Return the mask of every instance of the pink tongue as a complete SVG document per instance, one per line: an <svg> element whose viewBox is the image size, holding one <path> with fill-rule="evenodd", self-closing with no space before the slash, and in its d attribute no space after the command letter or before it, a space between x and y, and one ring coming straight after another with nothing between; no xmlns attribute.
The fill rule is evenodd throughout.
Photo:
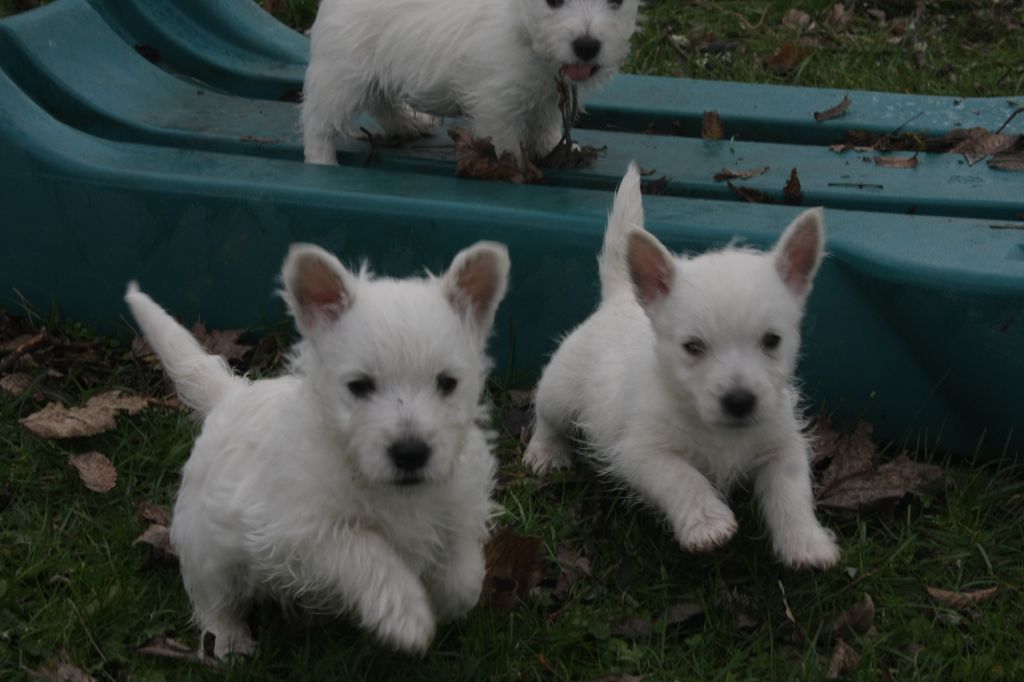
<svg viewBox="0 0 1024 682"><path fill-rule="evenodd" d="M593 70L593 64L572 64L565 67L565 74L571 79L577 81L581 81L589 78Z"/></svg>

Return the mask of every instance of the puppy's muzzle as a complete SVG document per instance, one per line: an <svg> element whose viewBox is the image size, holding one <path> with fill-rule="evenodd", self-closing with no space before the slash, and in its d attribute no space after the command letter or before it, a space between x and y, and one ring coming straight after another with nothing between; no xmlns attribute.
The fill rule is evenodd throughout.
<svg viewBox="0 0 1024 682"><path fill-rule="evenodd" d="M398 484L406 484L415 483L421 480L421 471L428 461L431 454L431 447L422 439L409 437L397 440L388 447L387 453L399 473L397 480Z"/></svg>

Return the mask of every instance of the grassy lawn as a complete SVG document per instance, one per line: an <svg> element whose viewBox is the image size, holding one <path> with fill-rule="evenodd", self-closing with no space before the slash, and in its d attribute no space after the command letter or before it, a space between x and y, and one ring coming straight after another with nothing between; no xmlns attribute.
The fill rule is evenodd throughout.
<svg viewBox="0 0 1024 682"><path fill-rule="evenodd" d="M17 422L53 399L75 406L111 387L163 398L168 393L162 377L120 342L98 339L68 321L36 320L61 334L63 348L19 365L45 393L42 398L0 396L0 679L16 680L54 661L64 660L103 680L235 679L586 680L606 675L641 676L646 680L817 680L825 677L839 636L863 658L846 680L1024 680L1024 477L1005 468L946 462L942 452L910 453L943 466L945 478L935 493L899 506L892 515L872 514L849 520L825 519L842 541L841 566L826 573L788 571L771 558L763 528L745 493L734 498L742 530L725 548L705 557L682 552L657 516L634 505L583 467L541 479L528 474L520 464L522 445L512 433L523 419L506 392L495 386L495 422L500 432L502 525L543 539L543 580L522 603L509 609L478 608L463 622L443 626L427 657L418 660L388 652L341 620L306 627L285 623L269 608L253 615L260 647L254 659L226 670L139 655L137 647L155 635L197 645L178 571L133 540L147 527L135 511L141 501L170 506L197 427L184 411L155 405L135 415L118 417L118 427L101 435L57 441L35 437ZM651 1L628 71L678 76L973 96L1021 94L1024 75L1024 2L929 2L910 28L917 2L846 2L856 8L845 23L826 19L833 1ZM117 486L103 495L86 489L68 462L69 454L103 452L118 470ZM955 608L929 598L926 587L957 591L999 588L993 599ZM300 28L309 25L315 0L263 0L279 17ZM865 599L869 595L875 608L862 627L835 629L836 618ZM787 69L772 68L765 60L789 42L807 56ZM815 29L787 26L782 19L793 6L806 12ZM0 16L41 4L35 0L0 0ZM0 343L10 340L14 323L0 315ZM565 568L565 556L585 557L574 578ZM695 614L685 619L663 617L667 610Z"/></svg>

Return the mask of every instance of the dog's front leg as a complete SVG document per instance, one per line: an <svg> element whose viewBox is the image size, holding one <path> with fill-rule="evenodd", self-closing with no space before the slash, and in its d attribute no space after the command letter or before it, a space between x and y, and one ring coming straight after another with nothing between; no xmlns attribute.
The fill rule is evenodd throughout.
<svg viewBox="0 0 1024 682"><path fill-rule="evenodd" d="M483 548L475 533L462 532L456 536L448 549L446 560L429 573L425 580L439 619L446 620L458 618L466 614L478 601L482 588L485 571Z"/></svg>
<svg viewBox="0 0 1024 682"><path fill-rule="evenodd" d="M675 453L641 445L625 443L619 453L608 458L607 464L611 472L626 480L647 499L666 514L678 541L685 549L696 552L709 551L725 543L736 532L737 524L734 515L705 476Z"/></svg>
<svg viewBox="0 0 1024 682"><path fill-rule="evenodd" d="M423 652L428 646L435 631L435 617L423 584L384 538L372 531L347 527L335 534L337 546L324 547L314 553L314 560L304 566L316 574L309 577L314 585L330 593L341 594L346 608L354 611L363 626L373 631L385 642L399 650L411 652Z"/></svg>
<svg viewBox="0 0 1024 682"><path fill-rule="evenodd" d="M797 434L786 445L762 464L755 477L755 494L758 498L778 557L787 565L797 568L828 568L838 561L840 552L832 533L821 525L815 515L807 443Z"/></svg>

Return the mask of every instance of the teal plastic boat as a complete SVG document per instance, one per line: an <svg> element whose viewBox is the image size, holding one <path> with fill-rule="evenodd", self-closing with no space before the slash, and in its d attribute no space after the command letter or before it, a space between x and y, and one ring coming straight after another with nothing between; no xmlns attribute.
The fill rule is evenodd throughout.
<svg viewBox="0 0 1024 682"><path fill-rule="evenodd" d="M887 134L912 119L908 129L938 137L955 127L998 128L1021 102L1010 98L962 99L623 76L588 101L588 113L576 135L581 143L608 148L591 169L546 172L543 184L524 186L456 179L451 144L444 131L413 145L386 147L352 139L341 143L338 169L303 165L294 97L300 87L309 43L246 0L59 0L45 7L0 21L0 290L0 304L12 306L22 298L45 310L55 301L65 315L105 330L125 332L122 290L131 277L176 314L221 328L273 324L284 315L273 284L289 242L317 241L352 263L367 258L378 272L399 276L443 267L457 250L480 238L508 243L513 263L512 287L500 313L493 346L499 377L525 386L532 382L561 335L589 314L597 299L596 258L613 190L630 160L666 179L663 195L644 198L650 229L676 251L700 251L736 240L769 246L800 208L782 205L782 187L797 168L806 204L826 206L830 252L809 305L800 375L811 409L825 408L842 420L863 415L880 435L902 445L1019 458L1024 444L1024 260L1024 174L998 171L955 154L920 154L913 169L883 168L868 154L829 151L852 128ZM777 205L742 204L714 175L723 168L761 168L770 170L741 184L775 197ZM698 138L703 111L717 110L731 139L712 141ZM848 94L853 103L844 117L818 124L812 116ZM1004 132L1024 132L1020 116Z"/></svg>

